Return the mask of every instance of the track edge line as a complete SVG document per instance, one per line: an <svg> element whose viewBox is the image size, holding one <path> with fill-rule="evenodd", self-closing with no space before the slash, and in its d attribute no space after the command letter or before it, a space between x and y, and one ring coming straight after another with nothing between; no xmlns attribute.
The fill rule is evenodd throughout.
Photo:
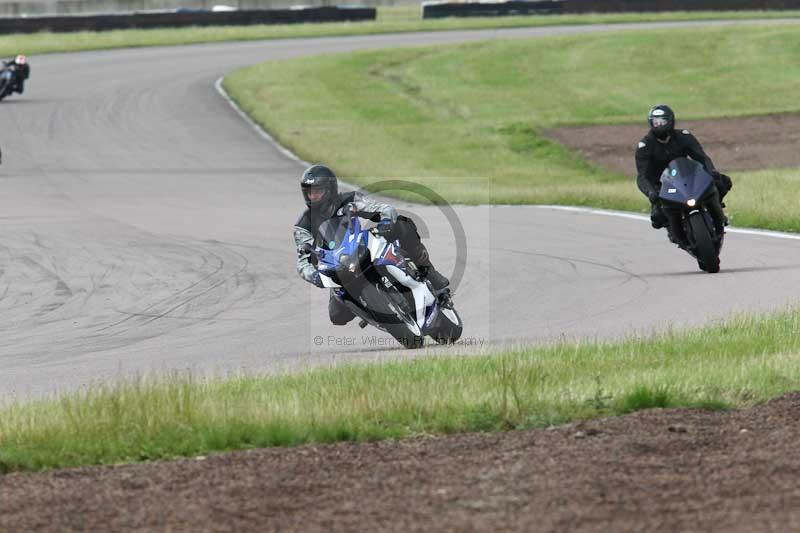
<svg viewBox="0 0 800 533"><path fill-rule="evenodd" d="M215 81L214 86L217 92L244 121L260 136L271 144L284 156L306 167L312 165L281 144L243 111L227 92L222 85L225 76L221 76ZM648 216L632 212L575 206L549 205L514 205L492 204L481 204L490 207L517 207L558 210L605 216L638 220L649 220ZM751 228L728 228L725 233L734 233L792 240L800 240L800 234Z"/></svg>
<svg viewBox="0 0 800 533"><path fill-rule="evenodd" d="M266 140L276 148L284 156L307 167L312 164L304 160L296 154L284 146L266 131L247 114L240 107L229 95L223 86L224 75L214 82L214 86L217 92L244 121L260 136Z"/></svg>

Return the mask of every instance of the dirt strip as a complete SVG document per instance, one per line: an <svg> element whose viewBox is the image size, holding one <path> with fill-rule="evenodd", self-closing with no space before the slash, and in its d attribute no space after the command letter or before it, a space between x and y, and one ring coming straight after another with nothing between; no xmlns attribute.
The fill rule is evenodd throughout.
<svg viewBox="0 0 800 533"><path fill-rule="evenodd" d="M796 450L800 437L800 392L752 409L729 412L686 410L651 410L627 416L550 429L491 434L474 434L362 444L344 444L261 450L213 455L207 458L108 468L91 468L0 476L0 531L136 530L204 531L242 530L277 531L424 531L788 531L800 529L800 455Z"/></svg>
<svg viewBox="0 0 800 533"><path fill-rule="evenodd" d="M698 139L717 167L723 171L752 170L800 167L800 115L791 114L691 121L677 120L677 128L690 130ZM642 124L628 125L611 125L568 127L545 130L544 135L577 152L583 158L601 167L632 176L636 174L634 156L638 142L647 132L646 120Z"/></svg>

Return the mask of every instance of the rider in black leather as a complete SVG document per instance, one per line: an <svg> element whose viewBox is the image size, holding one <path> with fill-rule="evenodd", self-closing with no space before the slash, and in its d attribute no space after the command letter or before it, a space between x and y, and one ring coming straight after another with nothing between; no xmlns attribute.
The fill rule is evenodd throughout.
<svg viewBox="0 0 800 533"><path fill-rule="evenodd" d="M668 225L669 238L674 242L682 242L684 238L678 213L662 208L659 197L661 175L672 160L681 157L688 157L702 164L706 171L715 179L715 189L706 204L713 219L718 236L724 234L724 227L727 223L721 200L732 186L730 178L718 172L698 141L688 130L675 130L675 115L669 106L662 104L652 107L647 117L651 130L639 143L635 155L637 170L637 185L640 190L651 202L651 223L656 230Z"/></svg>
<svg viewBox="0 0 800 533"><path fill-rule="evenodd" d="M304 172L301 179L301 188L307 208L294 227L294 239L298 251L297 270L302 278L319 287L323 286L319 273L311 258L311 254L301 250L304 244L314 245L318 230L321 224L332 217L342 215L342 209L349 204L354 204L360 217L378 223L377 228L380 234L390 240L398 240L407 258L414 263L422 276L428 279L437 295L443 293L449 284L449 280L435 269L431 263L428 252L421 240L413 220L402 215L398 216L395 208L390 205L377 202L358 192L338 193L338 179L331 169L323 165L313 165ZM329 313L332 324L344 325L355 317L332 289L329 304Z"/></svg>
<svg viewBox="0 0 800 533"><path fill-rule="evenodd" d="M26 56L19 54L14 59L7 61L3 61L3 69L12 68L15 72L15 83L13 90L21 94L24 92L24 82L30 77L30 66L28 63Z"/></svg>

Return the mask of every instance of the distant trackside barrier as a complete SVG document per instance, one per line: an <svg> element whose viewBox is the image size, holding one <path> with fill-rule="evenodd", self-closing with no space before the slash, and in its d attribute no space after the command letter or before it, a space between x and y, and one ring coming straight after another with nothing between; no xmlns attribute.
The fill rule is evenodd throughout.
<svg viewBox="0 0 800 533"><path fill-rule="evenodd" d="M435 1L422 3L422 18L463 17L513 16L544 14L557 14L562 13L563 2L556 0L529 1L519 0L512 0L504 2L479 2L459 3L441 2Z"/></svg>
<svg viewBox="0 0 800 533"><path fill-rule="evenodd" d="M43 31L62 32L85 31L101 31L121 29L165 28L170 27L239 25L358 21L376 20L376 11L375 7L363 7L328 6L294 9L252 10L215 12L209 11L191 11L90 15L18 17L0 18L0 34L19 33L31 33Z"/></svg>
<svg viewBox="0 0 800 533"><path fill-rule="evenodd" d="M565 13L610 12L697 11L770 10L787 10L800 8L800 0L563 0Z"/></svg>
<svg viewBox="0 0 800 533"><path fill-rule="evenodd" d="M530 0L508 0L510 1L488 2L484 1L470 2L427 1L422 3L422 18L511 16L547 14L634 12L701 11L761 10L779 10L800 9L800 0Z"/></svg>

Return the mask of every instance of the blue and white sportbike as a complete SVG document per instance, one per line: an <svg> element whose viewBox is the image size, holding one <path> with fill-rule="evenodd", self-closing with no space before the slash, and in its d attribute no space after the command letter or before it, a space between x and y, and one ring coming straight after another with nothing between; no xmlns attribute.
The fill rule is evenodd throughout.
<svg viewBox="0 0 800 533"><path fill-rule="evenodd" d="M418 348L423 346L425 337L429 336L441 344L454 343L462 334L463 324L450 299L448 290L436 296L427 280L422 279L415 265L405 257L398 241L389 242L373 229L363 229L355 206L347 206L344 211L345 215L329 219L320 226L314 249L308 244L306 250L316 257L318 270L324 286L334 289L335 295L361 320L359 325L363 328L370 324L389 333L406 348Z"/></svg>

